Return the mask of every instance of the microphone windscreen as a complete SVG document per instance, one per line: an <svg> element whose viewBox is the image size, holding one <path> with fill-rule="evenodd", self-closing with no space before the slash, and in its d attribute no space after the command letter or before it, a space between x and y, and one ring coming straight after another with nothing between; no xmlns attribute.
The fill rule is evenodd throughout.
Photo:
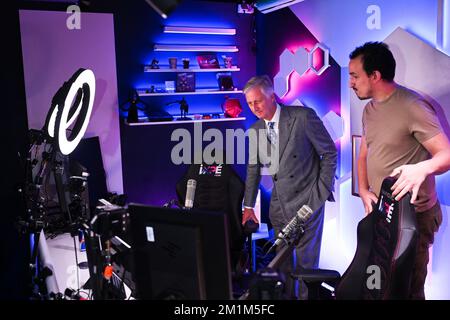
<svg viewBox="0 0 450 320"><path fill-rule="evenodd" d="M187 183L187 188L185 202L185 207L188 208L192 208L194 200L196 187L196 180L193 179L189 179Z"/></svg>
<svg viewBox="0 0 450 320"><path fill-rule="evenodd" d="M313 213L312 209L307 205L305 204L298 210L297 215L301 221L302 222L306 222L310 217Z"/></svg>

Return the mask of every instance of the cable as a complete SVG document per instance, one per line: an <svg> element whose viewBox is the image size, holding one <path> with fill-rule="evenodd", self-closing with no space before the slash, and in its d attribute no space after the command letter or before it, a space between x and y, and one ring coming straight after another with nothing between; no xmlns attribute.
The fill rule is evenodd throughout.
<svg viewBox="0 0 450 320"><path fill-rule="evenodd" d="M90 296L89 292L79 289L77 292L78 296L79 294L80 296L81 297L85 299L90 300ZM82 293L86 295L86 297L82 297L80 294L81 293Z"/></svg>
<svg viewBox="0 0 450 320"><path fill-rule="evenodd" d="M125 267L123 267L123 273L121 279L121 287L124 287L124 282L126 271Z"/></svg>
<svg viewBox="0 0 450 320"><path fill-rule="evenodd" d="M273 245L273 241L272 243L269 239L264 245L261 250L263 251L261 252L264 252L267 245L269 244ZM266 257L267 253L266 254L264 257Z"/></svg>

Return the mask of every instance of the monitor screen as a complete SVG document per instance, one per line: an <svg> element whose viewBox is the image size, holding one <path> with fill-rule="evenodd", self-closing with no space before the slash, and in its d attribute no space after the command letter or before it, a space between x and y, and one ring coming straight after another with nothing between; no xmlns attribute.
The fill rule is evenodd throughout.
<svg viewBox="0 0 450 320"><path fill-rule="evenodd" d="M228 233L225 214L220 213L195 210L187 210L163 208L133 204L129 204L130 222L130 232L134 270L134 276L137 298L142 299L157 299L161 300L170 299L200 300L209 299L224 299L228 300L232 298L231 270L228 243Z"/></svg>

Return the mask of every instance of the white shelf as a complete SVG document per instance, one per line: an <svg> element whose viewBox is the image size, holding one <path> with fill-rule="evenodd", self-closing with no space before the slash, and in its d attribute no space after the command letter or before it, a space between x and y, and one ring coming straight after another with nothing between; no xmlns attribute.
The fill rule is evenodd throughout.
<svg viewBox="0 0 450 320"><path fill-rule="evenodd" d="M223 94L238 94L243 92L242 90L224 91L219 90L215 89L197 89L197 91L193 92L162 92L150 93L146 93L145 90L139 89L137 91L139 96L166 96L187 95L192 95Z"/></svg>
<svg viewBox="0 0 450 320"><path fill-rule="evenodd" d="M129 126L140 126L157 125L178 124L194 123L203 122L214 122L235 121L239 121L246 120L246 118L244 117L239 117L235 118L219 118L209 119L187 120L180 120L153 122L146 121L142 121L135 123L128 123L125 119L125 124Z"/></svg>
<svg viewBox="0 0 450 320"><path fill-rule="evenodd" d="M228 46L214 45L210 46L204 45L180 45L160 44L155 44L154 47L154 51L178 51L185 52L189 51L200 52L237 52L239 51L237 47L235 46Z"/></svg>
<svg viewBox="0 0 450 320"><path fill-rule="evenodd" d="M144 67L144 72L157 73L172 73L193 72L235 72L240 71L240 68L224 68L204 69L195 68L189 69L172 69L168 68L152 69L148 69Z"/></svg>
<svg viewBox="0 0 450 320"><path fill-rule="evenodd" d="M232 28L220 28L198 27L194 27L174 26L165 26L163 30L164 33L190 34L194 34L215 35L236 35L236 29Z"/></svg>

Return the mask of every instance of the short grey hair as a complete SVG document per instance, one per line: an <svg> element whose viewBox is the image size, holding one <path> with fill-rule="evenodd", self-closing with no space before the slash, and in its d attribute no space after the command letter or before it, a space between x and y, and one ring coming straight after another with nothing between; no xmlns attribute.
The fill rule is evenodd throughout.
<svg viewBox="0 0 450 320"><path fill-rule="evenodd" d="M273 84L271 80L268 75L262 75L260 76L255 76L250 79L246 84L243 89L243 93L246 94L247 92L255 87L259 87L263 93L266 97L269 97L274 93Z"/></svg>

